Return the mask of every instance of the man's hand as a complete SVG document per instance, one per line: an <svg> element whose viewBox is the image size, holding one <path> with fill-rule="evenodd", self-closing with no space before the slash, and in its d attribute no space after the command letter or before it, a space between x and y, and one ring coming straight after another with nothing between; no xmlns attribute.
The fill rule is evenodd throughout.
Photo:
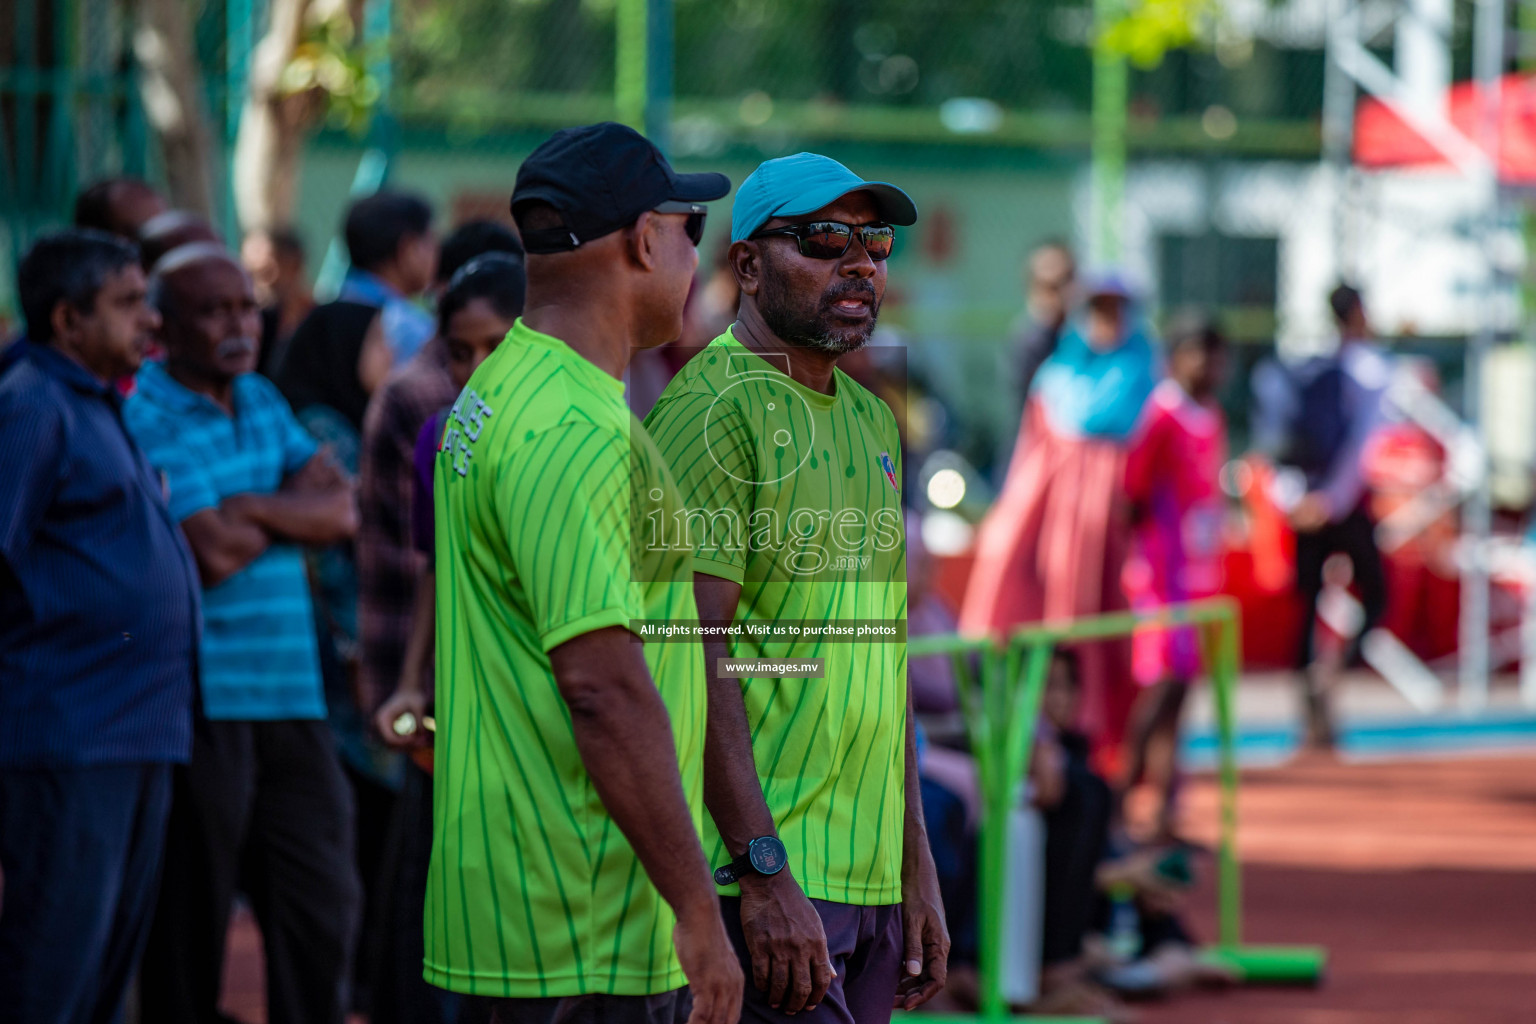
<svg viewBox="0 0 1536 1024"><path fill-rule="evenodd" d="M901 978L897 986L893 1008L911 1010L929 1000L944 988L947 976L947 961L950 945L935 866L929 855L921 857L911 879L903 881L902 915L904 932L905 954Z"/></svg>
<svg viewBox="0 0 1536 1024"><path fill-rule="evenodd" d="M674 933L674 945L693 997L692 1010L687 1024L736 1024L740 1016L744 986L742 971L721 920L718 903L710 899L685 918L679 917Z"/></svg>
<svg viewBox="0 0 1536 1024"><path fill-rule="evenodd" d="M417 690L411 690L401 687L391 694L375 713L373 722L376 730L386 744L392 748L404 750L424 748L432 745L432 736L421 724L429 709L426 695ZM394 730L396 721L406 714L412 714L415 728L403 735Z"/></svg>
<svg viewBox="0 0 1536 1024"><path fill-rule="evenodd" d="M816 910L786 869L773 876L748 875L741 878L741 923L746 943L752 958L753 982L757 989L766 993L771 1006L788 1014L815 1009L823 999L833 975L824 929Z"/></svg>
<svg viewBox="0 0 1536 1024"><path fill-rule="evenodd" d="M1321 529L1329 523L1332 513L1330 502L1325 494L1313 491L1306 494L1291 511L1289 521L1294 530L1299 533L1313 533Z"/></svg>

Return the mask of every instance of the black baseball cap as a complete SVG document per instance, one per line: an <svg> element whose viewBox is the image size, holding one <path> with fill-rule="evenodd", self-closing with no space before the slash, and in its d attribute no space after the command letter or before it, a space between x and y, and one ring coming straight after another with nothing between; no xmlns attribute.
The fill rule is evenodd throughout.
<svg viewBox="0 0 1536 1024"><path fill-rule="evenodd" d="M509 206L515 219L525 205L536 202L548 204L560 214L564 227L520 232L529 255L570 251L585 243L632 224L640 215L668 202L700 203L720 199L730 191L730 179L719 173L677 174L654 144L630 127L612 121L558 131L535 150L520 166Z"/></svg>

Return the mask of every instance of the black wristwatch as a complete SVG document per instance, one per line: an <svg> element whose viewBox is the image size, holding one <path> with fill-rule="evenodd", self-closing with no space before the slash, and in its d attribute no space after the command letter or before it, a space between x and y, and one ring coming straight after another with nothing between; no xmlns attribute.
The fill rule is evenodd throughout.
<svg viewBox="0 0 1536 1024"><path fill-rule="evenodd" d="M750 841L745 854L731 863L716 869L713 876L717 885L726 886L733 884L749 871L764 876L773 876L787 867L787 852L782 842L775 836L761 836Z"/></svg>

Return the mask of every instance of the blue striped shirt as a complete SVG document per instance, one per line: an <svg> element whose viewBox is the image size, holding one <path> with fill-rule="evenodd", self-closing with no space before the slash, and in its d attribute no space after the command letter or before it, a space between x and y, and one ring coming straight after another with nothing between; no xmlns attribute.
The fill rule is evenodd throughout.
<svg viewBox="0 0 1536 1024"><path fill-rule="evenodd" d="M21 341L0 355L0 767L72 766L140 762L185 762L189 757L198 623L199 585L194 561L166 507L162 482L125 431L118 395L78 364L52 348Z"/></svg>
<svg viewBox="0 0 1536 1024"><path fill-rule="evenodd" d="M128 428L168 482L170 514L179 522L222 503L227 497L245 493L272 494L317 451L316 442L305 432L274 385L254 372L234 380L232 416L210 399L181 385L159 364L146 364L137 377L138 391L124 406ZM212 720L272 720L324 718L325 710L313 610L300 546L276 542L244 569L203 592L204 627L201 648L200 681L204 712Z"/></svg>

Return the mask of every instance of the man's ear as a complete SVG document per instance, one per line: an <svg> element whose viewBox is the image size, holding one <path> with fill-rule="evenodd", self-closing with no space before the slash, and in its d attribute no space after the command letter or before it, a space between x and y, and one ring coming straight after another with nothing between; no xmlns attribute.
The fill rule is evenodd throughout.
<svg viewBox="0 0 1536 1024"><path fill-rule="evenodd" d="M759 290L762 274L762 255L760 247L757 243L743 240L733 243L727 253L727 262L731 269L743 294L756 296Z"/></svg>
<svg viewBox="0 0 1536 1024"><path fill-rule="evenodd" d="M58 339L65 339L72 335L80 316L80 311L64 299L60 299L52 309L49 319L53 338Z"/></svg>
<svg viewBox="0 0 1536 1024"><path fill-rule="evenodd" d="M641 214L634 223L625 231L625 246L627 255L641 269L647 271L655 270L657 263L660 240L661 222L650 211Z"/></svg>

